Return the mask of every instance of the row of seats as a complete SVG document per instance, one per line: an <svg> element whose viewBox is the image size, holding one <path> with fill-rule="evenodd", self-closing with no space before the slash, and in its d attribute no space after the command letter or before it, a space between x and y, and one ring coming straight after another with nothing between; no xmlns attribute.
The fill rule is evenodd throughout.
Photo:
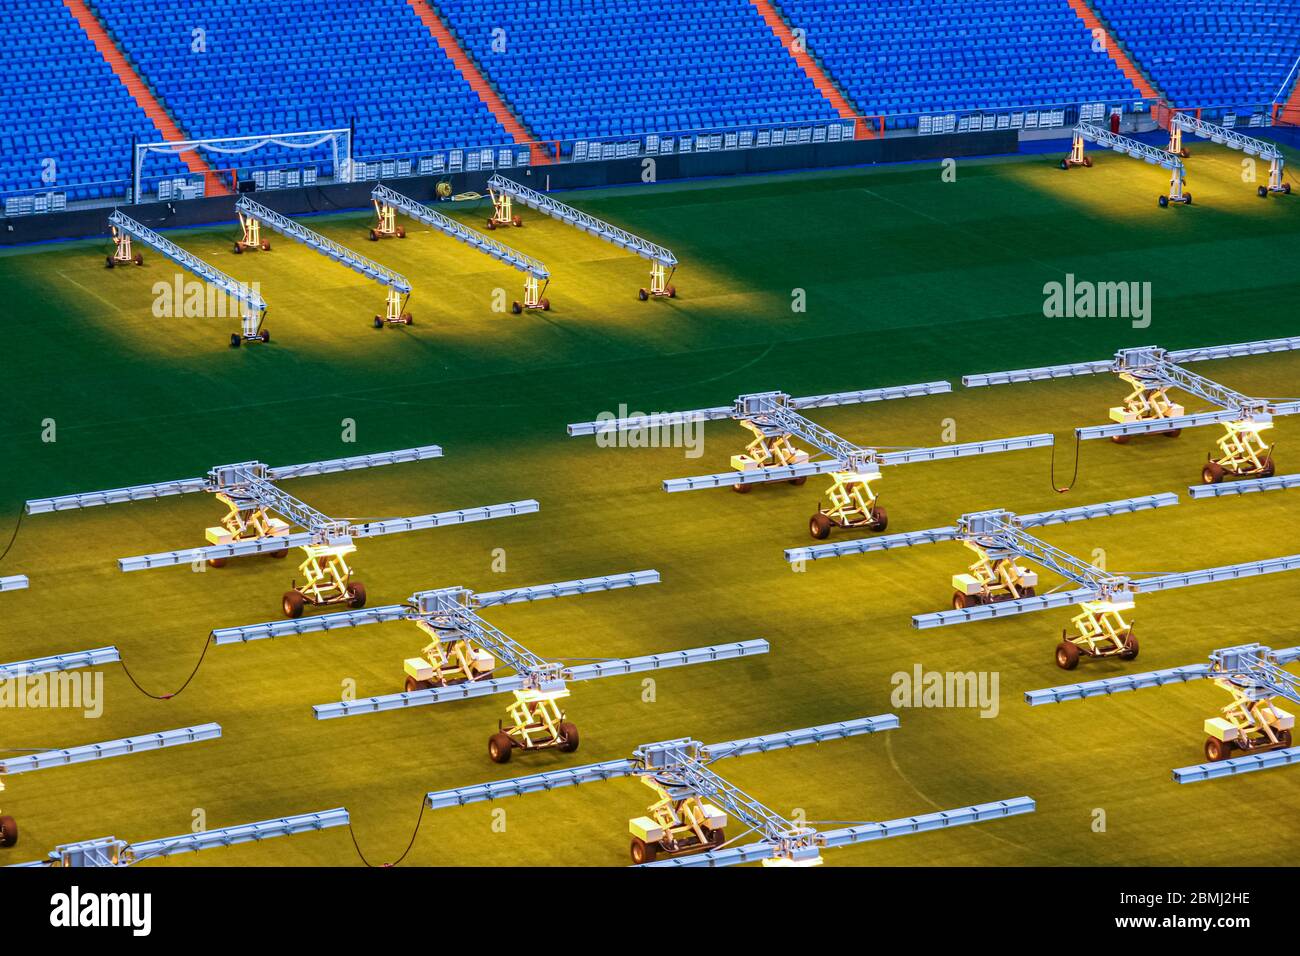
<svg viewBox="0 0 1300 956"><path fill-rule="evenodd" d="M335 0L88 0L113 39L188 137L205 138L350 126L355 121L354 155L366 159L413 158L447 149L507 145L513 140L418 16L415 8L428 1L517 117L542 140L566 140L833 121L839 114L781 43L751 0L352 0L342 9ZM773 0L812 55L863 113L888 115L1137 100L1140 94L1064 0ZM130 142L162 138L61 0L6 0L0 43L23 68L11 71L0 93L0 192L76 185L70 199L122 196L131 168ZM1260 106L1278 95L1300 53L1300 0L1090 0L1160 89L1181 106ZM214 168L318 165L328 170L330 151L266 147L253 157L208 155ZM157 155L150 158L147 182L188 175L177 157Z"/></svg>
<svg viewBox="0 0 1300 956"><path fill-rule="evenodd" d="M1241 108L1262 106L1273 102L1285 83L1300 54L1300 0L1093 0L1094 6L1131 54L1142 64L1154 82L1175 105L1183 107ZM1296 78L1291 74L1289 88Z"/></svg>
<svg viewBox="0 0 1300 956"><path fill-rule="evenodd" d="M604 135L623 136L706 127L773 124L835 120L838 115L785 49L748 0L441 0L437 4L450 28L534 133L545 139L578 139ZM593 109L592 96L601 96L600 110Z"/></svg>
<svg viewBox="0 0 1300 956"><path fill-rule="evenodd" d="M193 138L348 127L355 119L354 155L376 157L400 152L408 156L439 149L503 144L513 142L405 0L351 0L344 6L333 0L167 0L161 11L157 0L94 0L96 10L136 69L144 75L180 125ZM294 149L267 149L258 152L258 162L298 165L327 158ZM241 158L213 159L218 165L243 166Z"/></svg>
<svg viewBox="0 0 1300 956"><path fill-rule="evenodd" d="M1106 53L1093 51L1091 34L1065 0L877 0L779 0L789 22L806 31L808 47L865 113L882 114L1088 102L1125 102L1141 96Z"/></svg>
<svg viewBox="0 0 1300 956"><path fill-rule="evenodd" d="M133 99L64 4L58 0L5 0L6 12L0 19L0 44L12 62L0 87L0 114L5 118L0 134L0 194L36 189L66 191L71 199L104 199L125 197L131 174L131 144L133 137L142 142L160 141L162 134ZM158 162L157 175L183 175L186 168L169 156Z"/></svg>

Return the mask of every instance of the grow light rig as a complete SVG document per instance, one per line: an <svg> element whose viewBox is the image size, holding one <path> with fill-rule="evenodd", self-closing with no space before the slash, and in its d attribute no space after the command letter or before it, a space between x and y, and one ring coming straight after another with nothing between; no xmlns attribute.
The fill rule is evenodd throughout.
<svg viewBox="0 0 1300 956"><path fill-rule="evenodd" d="M1277 697L1300 705L1300 679L1282 668L1300 659L1300 646L1279 650L1253 643L1213 651L1206 663L1026 692L1025 699L1032 706L1110 695L1143 688L1208 679L1230 695L1231 701L1221 709L1222 716L1207 719L1204 724L1206 763L1172 770L1173 779L1180 784L1206 780L1300 762L1300 748L1291 746L1295 717L1272 702ZM1233 751L1241 751L1243 756L1231 757Z"/></svg>
<svg viewBox="0 0 1300 956"><path fill-rule="evenodd" d="M638 289L638 297L642 302L652 298L675 298L677 291L671 280L678 264L676 256L668 249L561 202L552 197L515 182L495 173L487 183L495 205L501 201L509 218L512 198L526 206L590 234L602 240L650 261L650 287Z"/></svg>
<svg viewBox="0 0 1300 956"><path fill-rule="evenodd" d="M544 264L433 209L381 184L375 187L371 195L378 214L377 225L371 230L372 238L394 234L400 227L395 226L395 214L399 211L525 274L524 300L512 302L512 310L516 315L525 310L549 310L551 304L544 294L549 284L549 272Z"/></svg>
<svg viewBox="0 0 1300 956"><path fill-rule="evenodd" d="M1079 440L1108 439L1125 444L1130 436L1155 433L1177 438L1183 429L1221 423L1226 433L1218 439L1218 454L1212 453L1202 469L1202 481L1207 484L1218 483L1228 476L1236 478L1267 477L1274 473L1272 449L1261 437L1271 427L1273 417L1300 413L1300 401L1276 401L1250 397L1182 367L1184 363L1300 349L1300 336L1211 347L1169 351L1154 346L1118 350L1114 359L965 376L962 383L972 387L1107 373L1115 373L1133 388L1122 405L1109 409L1113 424L1075 428ZM1219 411L1189 414L1169 397L1168 390L1178 388L1218 407Z"/></svg>
<svg viewBox="0 0 1300 956"><path fill-rule="evenodd" d="M61 845L48 854L48 859L13 865L17 867L126 867L151 860L180 854L236 845L350 825L350 815L344 807L333 810L297 815L136 843L130 843L111 836Z"/></svg>
<svg viewBox="0 0 1300 956"><path fill-rule="evenodd" d="M812 866L821 863L820 850L1034 812L1034 800L1024 797L876 823L869 823L821 832L783 817L719 776L709 765L721 759L891 730L899 726L897 715L890 714L707 745L687 738L644 744L634 751L633 757L427 794L427 807L437 809L634 775L653 792L654 802L643 816L629 820L632 863L639 865L678 866L725 866L761 861L764 866ZM730 816L760 837L756 843L729 847L725 832Z"/></svg>
<svg viewBox="0 0 1300 956"><path fill-rule="evenodd" d="M1139 578L1109 572L1028 534L1026 529L1177 505L1177 496L1167 493L1023 515L1000 509L964 514L951 526L847 542L789 549L784 554L791 563L946 541L960 541L978 557L967 573L953 576L953 610L913 616L913 627L924 629L1075 605L1079 608L1071 622L1074 634L1065 629L1054 653L1060 668L1074 670L1082 656L1097 658L1116 656L1128 661L1138 657L1139 645L1127 615L1134 610L1134 595L1300 569L1300 554L1201 570ZM1035 563L1079 587L1038 595L1038 576L1018 562L1022 559Z"/></svg>
<svg viewBox="0 0 1300 956"><path fill-rule="evenodd" d="M230 346L235 349L245 342L270 342L270 336L263 324L268 305L256 289L229 276L142 224L115 210L109 218L116 245L116 253L107 260L110 268L123 255L132 258L130 242L132 237L147 245L184 269L238 302L242 310L241 331L230 335ZM132 260L138 265L143 263L142 256L136 252Z"/></svg>
<svg viewBox="0 0 1300 956"><path fill-rule="evenodd" d="M734 419L755 436L743 453L731 457L732 472L663 481L667 493L730 486L739 493L749 492L754 484L783 481L800 486L812 475L830 474L833 482L826 495L829 505L818 509L808 524L813 539L827 539L833 527L885 531L889 518L872 486L881 477L881 467L1049 446L1054 438L1049 434L889 451L852 443L805 417L806 410L951 392L951 385L944 381L794 398L780 391L740 395L732 405L569 424L569 436L595 435L676 427L698 422ZM792 443L798 437L826 458L819 461Z"/></svg>
<svg viewBox="0 0 1300 956"><path fill-rule="evenodd" d="M29 578L25 575L13 575L9 576L0 577L0 593L11 591L27 589L29 586Z"/></svg>
<svg viewBox="0 0 1300 956"><path fill-rule="evenodd" d="M244 196L235 204L244 232L244 239L235 243L234 249L237 254L252 237L253 247L269 250L269 242L260 239L260 223L264 223L280 233L305 245L313 250L377 283L386 289L386 310L383 316L375 314L373 319L374 327L382 329L386 325L412 325L412 316L406 309L412 290L411 283L405 276L362 255L250 199Z"/></svg>
<svg viewBox="0 0 1300 956"><path fill-rule="evenodd" d="M1185 191L1184 165L1178 155L1088 123L1079 123L1074 127L1071 153L1060 161L1061 168L1066 170L1079 166L1091 167L1091 158L1085 155L1085 140L1090 141L1119 153L1170 170L1171 174L1168 195L1163 194L1158 197L1158 205L1163 208L1171 204L1191 205L1192 194Z"/></svg>
<svg viewBox="0 0 1300 956"><path fill-rule="evenodd" d="M501 724L488 742L489 757L496 763L508 762L514 749L530 751L554 748L567 753L578 750L580 734L561 703L571 695L567 683L763 654L769 650L766 640L754 640L637 657L572 665L545 660L483 619L479 612L489 607L627 588L659 582L658 572L651 570L480 593L459 586L415 593L405 604L212 631L213 642L219 645L409 619L430 638L419 657L405 660L405 693L318 705L313 708L317 720L407 708L511 692L515 698L508 708L508 724ZM502 665L514 671L511 676L497 676Z"/></svg>
<svg viewBox="0 0 1300 956"><path fill-rule="evenodd" d="M187 564L221 567L232 557L266 554L283 559L291 548L301 548L306 556L299 568L304 580L283 595L282 609L289 618L301 615L306 605L321 606L344 604L356 609L365 606L365 585L354 580L346 557L356 550L354 540L537 512L539 505L534 499L419 516L357 523L331 518L277 487L276 482L298 477L348 471L442 457L442 448L433 445L273 468L257 461L215 466L205 477L27 501L28 515L197 492L212 493L229 508L220 525L205 529L210 546L119 559L118 566L124 572Z"/></svg>
<svg viewBox="0 0 1300 956"><path fill-rule="evenodd" d="M1283 181L1285 162L1284 155L1275 143L1246 135L1230 128L1208 122L1191 113L1175 112L1169 126L1170 138L1168 149L1170 153L1186 157L1189 153L1183 145L1183 132L1186 131L1216 144L1239 150L1250 156L1257 156L1270 162L1268 184L1256 187L1259 198L1268 198L1270 193L1287 194L1291 192L1291 185Z"/></svg>
<svg viewBox="0 0 1300 956"><path fill-rule="evenodd" d="M5 791L4 776L75 764L189 744L222 737L222 730L219 724L211 723L201 725L57 750L47 750L0 760L0 792ZM19 841L19 829L16 820L10 815L0 815L0 848L12 847ZM6 680L31 672L10 671ZM7 669L22 665L5 665Z"/></svg>

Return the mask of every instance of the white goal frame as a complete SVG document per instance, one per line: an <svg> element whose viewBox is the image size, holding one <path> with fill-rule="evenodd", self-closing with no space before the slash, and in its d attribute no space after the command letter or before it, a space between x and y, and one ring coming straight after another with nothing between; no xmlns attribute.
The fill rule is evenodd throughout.
<svg viewBox="0 0 1300 956"><path fill-rule="evenodd" d="M180 155L187 152L206 152L223 155L244 154L266 146L277 146L300 149L310 149L327 142L332 144L334 173L336 180L350 180L352 165L352 130L346 128L220 137L201 139L139 143L134 146L132 169L132 203L142 202L141 191L142 169L146 158L153 153Z"/></svg>

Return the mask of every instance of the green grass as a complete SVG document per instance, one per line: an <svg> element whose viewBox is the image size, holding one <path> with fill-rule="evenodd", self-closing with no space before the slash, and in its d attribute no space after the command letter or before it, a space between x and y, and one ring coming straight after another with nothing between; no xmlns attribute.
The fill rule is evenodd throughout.
<svg viewBox="0 0 1300 956"><path fill-rule="evenodd" d="M187 831L198 807L210 828L343 805L371 862L392 859L407 846L424 792L627 755L638 743L688 735L708 742L891 711L891 675L913 669L998 672L1001 710L994 720L960 709L902 709L897 732L729 761L719 769L775 809L825 821L882 819L1025 794L1039 800L1035 816L828 853L827 864L1271 864L1300 862L1300 794L1285 770L1186 788L1171 783L1168 769L1200 761L1201 725L1227 698L1208 682L1030 710L1021 693L1068 680L1051 661L1064 610L920 633L908 618L947 605L949 576L968 562L956 544L842 559L792 574L781 550L802 543L823 484L664 495L661 479L722 470L747 436L730 422L707 426L703 457L687 461L680 449L604 449L563 429L623 404L645 411L723 404L742 391L780 389L797 395L958 377L964 373L1099 358L1129 344L1180 347L1291 335L1300 211L1295 199L1258 200L1238 176L1238 157L1198 144L1188 170L1195 207L1158 210L1162 171L1102 153L1091 171L1060 172L1050 159L961 161L954 184L933 164L574 193L571 202L673 248L681 260L678 300L637 303L644 262L528 211L526 227L497 235L550 266L552 312L515 316L491 311L493 291L520 298L520 276L412 222L406 241L365 242L366 215L336 214L306 221L413 279L413 328L372 330L382 290L275 234L271 254L231 255L232 226L172 233L179 243L239 278L259 281L270 308L271 346L227 350L231 319L153 319L150 286L175 272L146 249L146 268L103 269L106 240L15 250L0 257L8 354L0 426L9 456L0 484L7 533L26 498L198 475L217 462L258 458L274 465L438 442L444 460L294 481L288 489L333 516L386 518L536 496L540 514L365 542L353 562L374 606L454 583L484 590L647 568L661 570L659 586L492 610L489 619L542 655L612 658L765 636L769 656L662 672L647 704L639 676L575 685L569 712L583 731L580 754L521 754L504 769L486 760L486 739L504 713L503 697L317 723L309 706L338 699L348 679L362 696L400 690L401 662L423 644L412 625L394 624L212 650L188 690L168 702L139 695L118 666L106 668L103 718L53 710L3 712L3 747L67 746L209 721L224 725L222 741L10 778L3 805L24 827L13 860L36 858L58 843L108 834L138 841ZM255 558L197 575L186 567L121 575L114 558L196 545L222 512L204 495L25 518L2 572L30 574L32 590L3 595L3 661L117 643L134 677L155 693L174 690L191 673L210 628L274 620L293 565ZM1074 491L1053 492L1047 450L891 469L879 486L895 531L932 527L983 507L1034 510L1186 488L1215 436L1205 428L1179 438L1085 444ZM649 791L629 780L426 814L409 864L624 864L627 817L641 814ZM1121 571L1181 570L1297 552L1295 501L1284 492L1052 528L1046 539ZM962 442L1101 422L1125 390L1107 376L825 410L816 419L851 439L891 445L938 444L949 418ZM1141 598L1136 615L1141 661L1083 663L1078 680L1198 661L1212 648L1250 640L1293 647L1293 576L1283 575ZM1045 320L1042 286L1069 273L1093 281L1151 281L1154 304L1147 330L1117 319ZM349 835L338 831L188 856L161 865L355 864ZM1283 354L1197 366L1249 394L1296 397L1300 357ZM1280 470L1297 471L1298 422L1277 425ZM1061 440L1056 482L1070 478L1074 443ZM790 310L794 289L806 290L807 312ZM355 421L356 444L340 442L345 419ZM1268 840L1223 839L1224 826ZM504 549L507 571L493 573L494 549ZM481 226L483 206L456 211Z"/></svg>

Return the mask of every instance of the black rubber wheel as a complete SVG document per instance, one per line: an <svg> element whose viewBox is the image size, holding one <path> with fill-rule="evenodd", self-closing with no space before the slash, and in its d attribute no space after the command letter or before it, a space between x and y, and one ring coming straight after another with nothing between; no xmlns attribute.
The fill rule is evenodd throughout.
<svg viewBox="0 0 1300 956"><path fill-rule="evenodd" d="M807 476L802 476L794 478L788 480L790 484L796 486L800 486L804 485L807 481Z"/></svg>
<svg viewBox="0 0 1300 956"><path fill-rule="evenodd" d="M754 486L753 484L739 483L732 486L734 491L739 494L747 494L753 491Z"/></svg>
<svg viewBox="0 0 1300 956"><path fill-rule="evenodd" d="M380 317L376 315L373 320L373 324L374 328L378 329L382 329L384 326L384 321Z"/></svg>
<svg viewBox="0 0 1300 956"><path fill-rule="evenodd" d="M549 298L543 298L540 302L543 311L550 311L550 305Z"/></svg>
<svg viewBox="0 0 1300 956"><path fill-rule="evenodd" d="M491 760L496 763L501 764L509 763L513 747L511 738L505 732L500 732L491 736L488 743L488 753Z"/></svg>
<svg viewBox="0 0 1300 956"><path fill-rule="evenodd" d="M1091 168L1093 164L1091 157L1085 156L1083 160L1083 165L1087 168Z"/></svg>
<svg viewBox="0 0 1300 956"><path fill-rule="evenodd" d="M641 301L646 301L649 296L647 292L644 288L640 288L638 292L638 299ZM111 266L111 257L110 259L110 268Z"/></svg>
<svg viewBox="0 0 1300 956"><path fill-rule="evenodd" d="M260 341L265 344L270 342L271 338L269 330L263 329L260 334Z"/></svg>
<svg viewBox="0 0 1300 956"><path fill-rule="evenodd" d="M360 582L352 582L348 585L347 592L347 603L350 608L359 609L365 606L367 594L364 584Z"/></svg>
<svg viewBox="0 0 1300 956"><path fill-rule="evenodd" d="M951 604L954 610L962 610L969 606L978 602L974 601L971 596L959 591L954 591Z"/></svg>
<svg viewBox="0 0 1300 956"><path fill-rule="evenodd" d="M1227 759L1231 755L1232 745L1228 742L1211 737L1207 738L1204 749L1207 760L1211 762L1215 762Z"/></svg>
<svg viewBox="0 0 1300 956"><path fill-rule="evenodd" d="M1182 430L1181 428L1177 428L1158 433L1168 438L1178 438L1181 434Z"/></svg>
<svg viewBox="0 0 1300 956"><path fill-rule="evenodd" d="M305 596L299 591L295 589L287 592L283 595L282 602L282 608L285 615L290 618L297 618L301 616L306 604Z"/></svg>
<svg viewBox="0 0 1300 956"><path fill-rule="evenodd" d="M17 844L19 833L18 826L15 819L11 816L5 815L0 817L0 848L8 848Z"/></svg>
<svg viewBox="0 0 1300 956"><path fill-rule="evenodd" d="M226 566L229 558L210 558L207 563L209 567L218 569Z"/></svg>
<svg viewBox="0 0 1300 956"><path fill-rule="evenodd" d="M1113 443L1123 445L1129 443L1132 436L1128 435L1112 435L1111 439Z"/></svg>
<svg viewBox="0 0 1300 956"><path fill-rule="evenodd" d="M1064 670L1076 670L1080 657L1080 648L1071 641L1063 641L1056 647L1055 658L1058 667Z"/></svg>
<svg viewBox="0 0 1300 956"><path fill-rule="evenodd" d="M401 318L403 324L409 326L413 326L413 316L409 313L404 313Z"/></svg>
<svg viewBox="0 0 1300 956"><path fill-rule="evenodd" d="M1033 587L1028 587L1020 589L1020 598L1030 598L1036 596L1036 589Z"/></svg>
<svg viewBox="0 0 1300 956"><path fill-rule="evenodd" d="M512 223L514 227L522 227L523 223L521 217L518 215L514 215L512 219Z"/></svg>
<svg viewBox="0 0 1300 956"><path fill-rule="evenodd" d="M398 226L396 230L396 234L399 239L406 239L406 233L404 227Z"/></svg>
<svg viewBox="0 0 1300 956"><path fill-rule="evenodd" d="M270 251L271 247L271 242L267 239L263 239L261 242L261 251Z"/></svg>
<svg viewBox="0 0 1300 956"><path fill-rule="evenodd" d="M487 222L487 229L490 231L494 231L496 228L496 223L494 219L489 219Z"/></svg>
<svg viewBox="0 0 1300 956"><path fill-rule="evenodd" d="M270 556L275 559L281 559L286 558L289 552L287 548L285 549L281 549L270 553Z"/></svg>
<svg viewBox="0 0 1300 956"><path fill-rule="evenodd" d="M1271 456L1266 456L1261 463L1262 467L1258 474L1258 477L1272 477L1275 472L1275 466Z"/></svg>
<svg viewBox="0 0 1300 956"><path fill-rule="evenodd" d="M378 241L379 237L378 232L374 229L369 230L369 239L372 241Z"/></svg>
<svg viewBox="0 0 1300 956"><path fill-rule="evenodd" d="M1120 651L1118 655L1120 659L1128 661L1136 659L1139 655L1139 643L1130 627L1124 643L1124 648Z"/></svg>
<svg viewBox="0 0 1300 956"><path fill-rule="evenodd" d="M1185 205L1191 205L1193 201L1191 192L1185 192L1183 199Z"/></svg>
<svg viewBox="0 0 1300 956"><path fill-rule="evenodd" d="M230 348L239 348L241 345L241 339L240 335L232 333L230 337Z"/></svg>
<svg viewBox="0 0 1300 956"><path fill-rule="evenodd" d="M637 837L633 837L630 849L630 855L634 865L640 865L654 861L657 856L658 846L644 841Z"/></svg>
<svg viewBox="0 0 1300 956"><path fill-rule="evenodd" d="M1071 168L1068 160L1065 158L1060 159L1060 168L1067 171Z"/></svg>
<svg viewBox="0 0 1300 956"><path fill-rule="evenodd" d="M512 304L512 312L517 315L522 312L522 307L518 301L514 301Z"/></svg>
<svg viewBox="0 0 1300 956"><path fill-rule="evenodd" d="M578 729L572 722L562 722L559 726L561 741L557 748L562 752L569 753L578 751L580 741Z"/></svg>
<svg viewBox="0 0 1300 956"><path fill-rule="evenodd" d="M106 268L110 269L114 268L114 257L110 255L106 257Z"/></svg>
<svg viewBox="0 0 1300 956"><path fill-rule="evenodd" d="M1162 208L1166 208L1169 203L1168 197L1164 195L1158 196L1158 205Z"/></svg>
<svg viewBox="0 0 1300 956"><path fill-rule="evenodd" d="M870 526L871 530L878 532L883 532L888 526L888 515L886 511L883 507L877 506L872 509L871 515L872 519Z"/></svg>
<svg viewBox="0 0 1300 956"><path fill-rule="evenodd" d="M676 298L676 291L675 286L669 285L666 290L669 298Z"/></svg>
<svg viewBox="0 0 1300 956"><path fill-rule="evenodd" d="M235 242L233 245L233 253L237 255L242 254L243 248L241 242Z"/></svg>
<svg viewBox="0 0 1300 956"><path fill-rule="evenodd" d="M1258 186L1257 193L1260 198L1267 198L1268 194L1268 189L1264 186Z"/></svg>
<svg viewBox="0 0 1300 956"><path fill-rule="evenodd" d="M135 265L140 266L144 265L144 260L141 253L136 253L134 257L134 261Z"/></svg>
<svg viewBox="0 0 1300 956"><path fill-rule="evenodd" d="M829 537L833 523L829 517L821 512L817 512L810 518L809 529L811 537L817 540L824 540Z"/></svg>
<svg viewBox="0 0 1300 956"><path fill-rule="evenodd" d="M1278 748L1288 748L1292 746L1292 731L1289 729L1275 731L1279 741Z"/></svg>
<svg viewBox="0 0 1300 956"><path fill-rule="evenodd" d="M721 828L715 830L711 830L707 833L709 847L715 849L723 845L726 841L725 829Z"/></svg>
<svg viewBox="0 0 1300 956"><path fill-rule="evenodd" d="M1211 460L1206 463L1202 470L1202 483L1207 485L1212 484L1216 484L1222 481L1226 472L1223 466L1216 461Z"/></svg>
<svg viewBox="0 0 1300 956"><path fill-rule="evenodd" d="M405 692L413 692L419 690L427 689L433 686L431 681L422 681L408 675L405 681Z"/></svg>

